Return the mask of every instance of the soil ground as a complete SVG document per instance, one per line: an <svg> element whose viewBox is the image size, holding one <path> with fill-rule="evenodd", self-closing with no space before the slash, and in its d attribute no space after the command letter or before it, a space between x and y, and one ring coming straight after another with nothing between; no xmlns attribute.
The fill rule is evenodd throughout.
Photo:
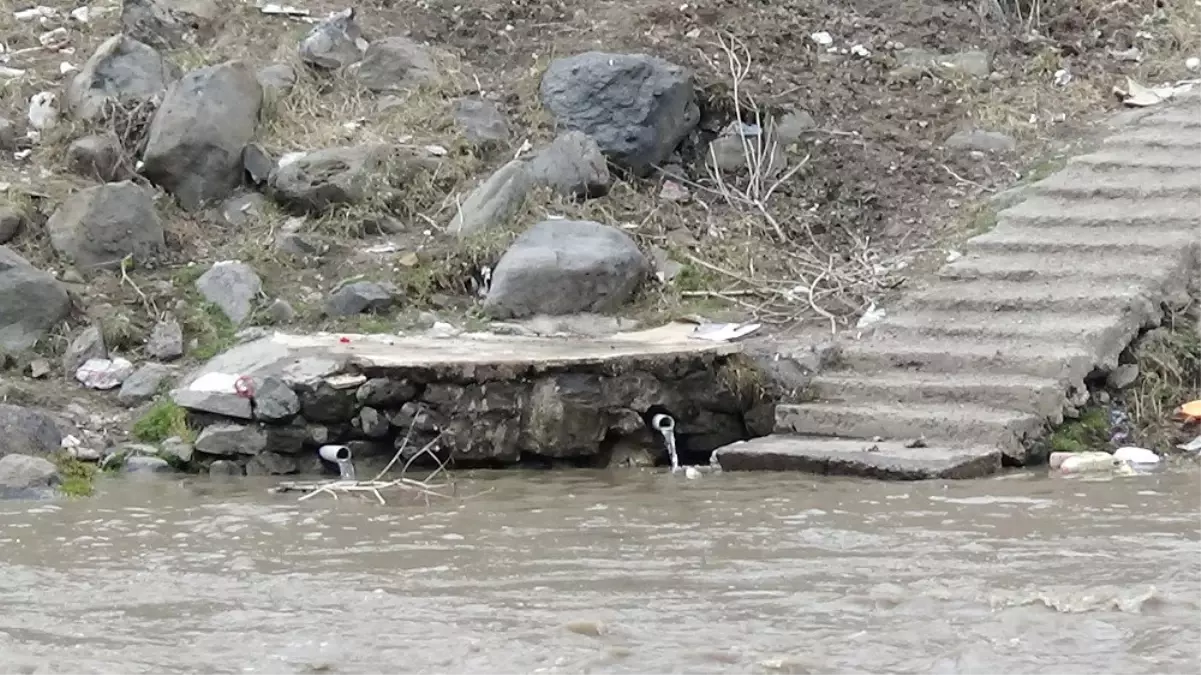
<svg viewBox="0 0 1201 675"><path fill-rule="evenodd" d="M374 98L339 79L305 74L291 96L273 105L261 130L262 140L275 153L401 137L450 149L456 171L412 194L404 232L386 237L364 235L363 222L379 214L344 212L305 225L336 244L328 257L298 261L276 257L270 243L288 215L272 211L242 226L229 226L213 214L187 215L160 199L173 257L162 265L73 285L81 313L43 346L51 357L62 350L74 326L99 320L111 347L135 357L155 318L169 311L180 317L192 346L185 366L232 343L235 330L196 298L191 282L213 261L236 258L256 265L269 297L284 297L300 312L292 330L391 330L411 324L424 309L461 326L477 322L471 278L496 259L512 232L464 244L440 233L461 195L527 141L537 148L556 132L536 98L540 75L552 58L590 50L649 53L693 69L707 118L719 124L732 119L732 79L719 39L744 46L749 73L739 86L742 106L808 112L818 125L789 156L802 165L762 207L780 226L778 233L757 208L722 200L702 163L681 169L692 199L680 203L660 197L664 176L618 183L607 197L582 204L532 199L520 226L549 214L580 216L623 227L648 249L661 248L683 266L671 284L648 287L627 314L653 324L681 315L764 320L776 330L820 334L853 324L864 309L938 262L962 239L987 224L986 198L1055 166L1055 154L1121 105L1111 90L1129 77L1146 84L1197 77L1185 68L1185 58L1201 54L1201 6L1191 0L1048 0L1016 16L1013 0L974 2L841 0L703 1L655 0L456 0L413 2L370 0L355 5L367 40L404 34L446 51L446 80L381 113ZM81 65L97 44L119 28L119 5L105 1L90 21L19 22L12 14L34 2L0 0L0 38L11 57L6 66L29 70L25 77L0 82L0 112L23 130L30 95L62 87L61 62ZM63 171L63 148L84 130L64 120L21 160L0 156L0 183L33 220L10 246L44 269L65 272L50 250L41 225L65 194L88 183ZM208 42L167 54L184 69L240 58L257 65L296 60L296 44L311 25L226 0L222 22ZM408 306L397 315L332 321L319 314L326 291L352 274L396 283L408 291ZM513 128L512 146L481 154L463 144L448 112L454 96L480 94L499 101ZM993 54L992 75L981 80L928 72L915 79L896 77L898 44L944 53L983 48ZM1015 152L987 156L946 149L942 142L954 132L971 127L1007 133L1019 143ZM70 52L38 49L42 32L64 26ZM836 49L862 45L871 55L831 54L809 37L828 31ZM54 399L55 386L26 380L20 385L32 395ZM319 16L344 7L323 0L298 4ZM380 255L364 251L388 240L398 251ZM65 16L76 2L42 0ZM1059 70L1072 74L1066 86L1055 82ZM1122 56L1138 48L1138 62Z"/></svg>

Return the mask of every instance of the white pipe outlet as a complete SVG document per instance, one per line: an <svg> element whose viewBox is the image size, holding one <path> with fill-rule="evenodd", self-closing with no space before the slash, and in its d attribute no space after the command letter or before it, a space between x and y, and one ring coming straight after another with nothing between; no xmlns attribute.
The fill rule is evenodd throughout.
<svg viewBox="0 0 1201 675"><path fill-rule="evenodd" d="M318 453L321 458L332 463L338 463L351 460L351 452L348 446L344 445L324 445L319 448Z"/></svg>

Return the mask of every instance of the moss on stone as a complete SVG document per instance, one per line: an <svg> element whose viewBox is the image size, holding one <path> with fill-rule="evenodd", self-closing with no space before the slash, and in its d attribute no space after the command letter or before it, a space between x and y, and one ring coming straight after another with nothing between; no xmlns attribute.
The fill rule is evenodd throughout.
<svg viewBox="0 0 1201 675"><path fill-rule="evenodd" d="M1105 449L1110 439L1110 426L1108 416L1103 409L1094 407L1083 410L1077 419L1068 420L1055 429L1050 438L1050 448L1052 452L1067 452L1071 453L1101 450Z"/></svg>
<svg viewBox="0 0 1201 675"><path fill-rule="evenodd" d="M94 492L94 482L98 469L92 464L83 462L66 453L59 453L53 459L62 480L58 487L59 491L65 495L72 497L84 497L91 496Z"/></svg>

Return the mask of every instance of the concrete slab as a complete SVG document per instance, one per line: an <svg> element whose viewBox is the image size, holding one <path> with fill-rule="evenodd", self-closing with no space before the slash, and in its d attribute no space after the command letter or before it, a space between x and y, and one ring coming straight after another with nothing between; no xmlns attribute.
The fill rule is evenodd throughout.
<svg viewBox="0 0 1201 675"><path fill-rule="evenodd" d="M800 436L768 436L725 446L715 451L717 459L723 471L794 471L824 475L838 475L893 480L968 479L987 476L1001 471L1001 452L995 447L959 447L953 446L906 448L904 443Z"/></svg>
<svg viewBox="0 0 1201 675"><path fill-rule="evenodd" d="M510 336L485 333L466 333L455 336L403 336L383 334L331 334L296 335L277 332L236 346L219 355L185 377L171 395L177 403L189 409L245 419L252 415L249 401L235 392L234 383L241 376L257 379L272 375L292 385L308 385L343 373L369 371L377 375L418 370L432 373L431 380L501 380L514 378L524 371L544 372L586 366L636 364L649 360L660 364L701 355L722 356L741 352L739 344L714 342L690 337L695 325L679 322L652 329L621 333L599 338Z"/></svg>

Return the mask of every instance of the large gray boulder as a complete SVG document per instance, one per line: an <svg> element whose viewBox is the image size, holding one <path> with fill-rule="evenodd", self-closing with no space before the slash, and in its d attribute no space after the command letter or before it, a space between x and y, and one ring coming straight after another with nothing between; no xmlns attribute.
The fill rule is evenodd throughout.
<svg viewBox="0 0 1201 675"><path fill-rule="evenodd" d="M518 237L498 262L484 305L485 311L495 318L517 318L540 314L560 314L613 311L625 303L650 272L650 264L631 238L618 229L589 221L548 220L538 223Z"/></svg>
<svg viewBox="0 0 1201 675"><path fill-rule="evenodd" d="M439 74L431 50L406 37L390 37L371 43L365 52L362 61L351 67L355 77L364 88L376 92L404 91L435 80Z"/></svg>
<svg viewBox="0 0 1201 675"><path fill-rule="evenodd" d="M568 131L560 135L548 146L537 153L529 162L528 170L535 183L548 186L562 196L578 198L597 198L606 195L612 183L606 160L597 142L588 135L578 131Z"/></svg>
<svg viewBox="0 0 1201 675"><path fill-rule="evenodd" d="M235 326L240 325L250 316L259 295L262 291L262 283L260 278L251 266L239 261L221 261L216 263L196 280L195 285L197 289L205 299L220 309Z"/></svg>
<svg viewBox="0 0 1201 675"><path fill-rule="evenodd" d="M0 458L0 498L17 498L41 496L40 492L47 491L61 482L56 466L47 459L20 454L8 454Z"/></svg>
<svg viewBox="0 0 1201 675"><path fill-rule="evenodd" d="M649 173L651 167L666 160L684 137L696 127L700 117L691 73L685 68L648 55L589 52L552 61L542 79L540 91L543 104L566 129L580 131L592 137L612 161L640 176Z"/></svg>
<svg viewBox="0 0 1201 675"><path fill-rule="evenodd" d="M71 309L71 301L65 287L51 275L34 267L19 255L7 247L0 245L0 349L9 352L20 352L32 346L51 329L67 317Z"/></svg>
<svg viewBox="0 0 1201 675"><path fill-rule="evenodd" d="M314 26L302 40L298 48L301 60L312 67L331 70L342 68L357 62L363 57L363 41L360 28L355 19L355 10L351 7L331 15Z"/></svg>
<svg viewBox="0 0 1201 675"><path fill-rule="evenodd" d="M241 182L244 169L242 159L243 148L253 139L262 102L262 91L254 71L244 62L232 61L192 71L170 87L152 121L143 158L143 175L175 196L184 209L195 210L207 202L227 198Z"/></svg>
<svg viewBox="0 0 1201 675"><path fill-rule="evenodd" d="M61 448L62 432L51 416L43 411L0 402L0 457L11 454L18 454L44 457L58 452Z"/></svg>
<svg viewBox="0 0 1201 675"><path fill-rule="evenodd" d="M59 255L69 259L83 272L99 269L118 269L123 258L130 255L140 262L155 258L165 247L163 227L149 192L129 181L99 185L83 189L67 198L52 215L46 225L52 246Z"/></svg>
<svg viewBox="0 0 1201 675"><path fill-rule="evenodd" d="M131 102L146 101L162 93L179 75L179 70L152 47L120 33L102 43L75 76L70 79L66 87L67 108L76 119L92 120L102 115L108 102L112 100Z"/></svg>
<svg viewBox="0 0 1201 675"><path fill-rule="evenodd" d="M268 179L269 192L276 201L294 211L307 212L322 212L335 205L360 203L379 196L384 192L411 179L419 172L429 170L437 166L437 158L424 157L409 149L385 144L366 145L329 148L308 153L272 171Z"/></svg>
<svg viewBox="0 0 1201 675"><path fill-rule="evenodd" d="M123 33L153 47L166 50L207 43L213 39L222 22L223 12L217 0L124 0L121 4L121 21Z"/></svg>

